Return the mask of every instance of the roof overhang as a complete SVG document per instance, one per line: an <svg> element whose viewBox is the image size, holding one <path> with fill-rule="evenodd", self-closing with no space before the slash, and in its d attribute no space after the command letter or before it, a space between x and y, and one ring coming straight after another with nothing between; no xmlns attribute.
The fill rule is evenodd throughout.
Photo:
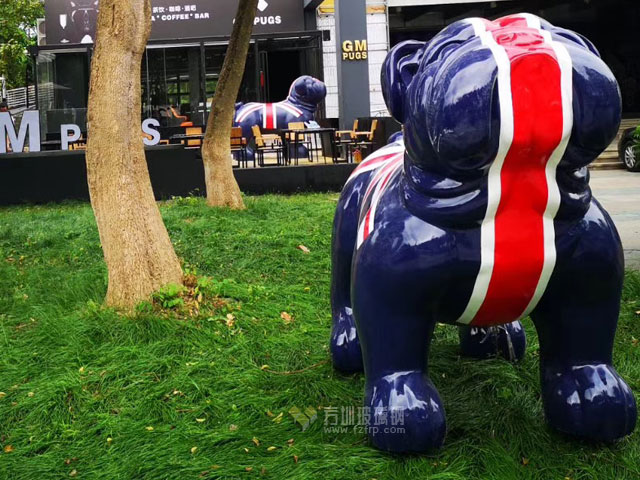
<svg viewBox="0 0 640 480"><path fill-rule="evenodd" d="M323 0L303 0L304 2L304 9L307 10L313 10L320 6L323 2Z"/></svg>

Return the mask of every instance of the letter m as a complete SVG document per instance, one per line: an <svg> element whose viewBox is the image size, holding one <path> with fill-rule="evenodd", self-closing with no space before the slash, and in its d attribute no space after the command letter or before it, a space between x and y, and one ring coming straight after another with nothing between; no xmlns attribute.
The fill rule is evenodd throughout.
<svg viewBox="0 0 640 480"><path fill-rule="evenodd" d="M40 137L39 114L37 111L26 111L23 115L18 134L16 135L15 126L8 111L0 113L0 153L7 153L7 137L14 152L23 152L27 134L29 137L29 149L32 153L40 151Z"/></svg>
<svg viewBox="0 0 640 480"><path fill-rule="evenodd" d="M367 40L356 40L355 43L355 51L358 52L363 52L367 51Z"/></svg>

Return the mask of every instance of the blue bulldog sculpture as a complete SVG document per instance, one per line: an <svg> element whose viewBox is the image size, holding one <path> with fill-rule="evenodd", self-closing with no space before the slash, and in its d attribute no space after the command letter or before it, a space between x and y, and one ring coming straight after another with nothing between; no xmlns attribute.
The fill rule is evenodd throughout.
<svg viewBox="0 0 640 480"><path fill-rule="evenodd" d="M318 105L325 99L327 92L325 84L321 81L313 77L304 75L300 77L293 82L286 100L276 103L259 103L237 104L234 125L242 127L243 135L249 142L254 136L251 128L256 125L266 130L287 129L289 123L300 122L308 122L314 119ZM305 157L309 154L305 147L300 146L298 156ZM247 150L247 158L254 159L254 153L250 146Z"/></svg>
<svg viewBox="0 0 640 480"><path fill-rule="evenodd" d="M384 63L382 76L385 98L392 115L403 124L404 138L379 150L360 164L345 185L338 204L333 233L332 316L331 352L336 369L348 372L364 370L366 377L365 406L371 413L369 436L376 448L396 452L422 452L442 446L446 430L444 406L428 375L427 358L434 327L439 322L459 326L462 353L479 359L500 353L514 360L525 354L525 335L519 319L531 316L540 341L541 395L547 422L558 431L596 441L613 441L631 433L636 426L636 405L631 390L612 365L612 348L619 312L624 265L620 239L611 218L591 194L587 167L615 138L621 115L621 98L616 80L590 41L528 13L489 21L475 17L450 24L428 43L408 41L395 46ZM396 414L405 430L375 426L391 423L383 416Z"/></svg>

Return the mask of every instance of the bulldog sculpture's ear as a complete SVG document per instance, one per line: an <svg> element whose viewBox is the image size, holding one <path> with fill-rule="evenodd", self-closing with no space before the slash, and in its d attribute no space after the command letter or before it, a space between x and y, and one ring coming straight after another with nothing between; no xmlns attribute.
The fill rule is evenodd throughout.
<svg viewBox="0 0 640 480"><path fill-rule="evenodd" d="M399 44L392 49L387 56L383 65L381 75L383 95L387 106L392 116L402 124L405 120L405 99L408 87L418 71L425 49L426 43L412 40L408 40Z"/></svg>

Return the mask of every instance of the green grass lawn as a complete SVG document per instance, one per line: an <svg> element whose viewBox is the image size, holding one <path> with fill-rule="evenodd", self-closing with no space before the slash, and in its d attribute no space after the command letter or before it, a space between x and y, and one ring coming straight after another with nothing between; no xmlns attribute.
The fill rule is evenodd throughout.
<svg viewBox="0 0 640 480"><path fill-rule="evenodd" d="M106 271L91 208L84 204L0 209L0 393L0 479L197 479L201 478L346 479L627 479L640 479L640 438L638 433L612 446L584 444L550 431L544 424L538 384L537 338L528 321L529 344L526 358L515 366L499 359L479 362L460 358L455 328L439 326L431 353L431 375L443 398L449 427L445 448L430 456L396 457L369 448L362 433L324 431L325 407L360 407L363 394L363 375L344 376L333 371L328 354L330 249L331 225L337 194L247 198L248 211L236 212L208 209L200 199L179 199L161 205L172 240L187 270L213 279L206 292L229 300L226 304L192 317L157 314L145 309L130 318L100 307L106 288ZM640 390L640 316L640 273L628 273L615 352L616 367L637 394ZM317 409L319 419L303 432L288 412L293 407Z"/></svg>

